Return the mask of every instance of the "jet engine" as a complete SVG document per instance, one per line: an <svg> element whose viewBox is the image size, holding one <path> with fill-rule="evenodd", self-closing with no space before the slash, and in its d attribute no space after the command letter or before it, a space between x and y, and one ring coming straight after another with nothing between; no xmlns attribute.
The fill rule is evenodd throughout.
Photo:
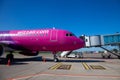
<svg viewBox="0 0 120 80"><path fill-rule="evenodd" d="M0 46L0 56L3 54L4 50L3 46L1 44Z"/></svg>
<svg viewBox="0 0 120 80"><path fill-rule="evenodd" d="M27 56L37 56L39 52L37 50L37 52L25 51L23 52L18 52L21 54Z"/></svg>

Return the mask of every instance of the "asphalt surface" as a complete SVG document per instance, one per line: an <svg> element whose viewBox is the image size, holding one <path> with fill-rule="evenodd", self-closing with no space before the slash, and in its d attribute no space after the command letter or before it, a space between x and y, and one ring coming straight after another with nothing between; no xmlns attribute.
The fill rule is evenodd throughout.
<svg viewBox="0 0 120 80"><path fill-rule="evenodd" d="M118 59L102 59L97 57L96 59L95 57L89 58L91 57L87 58L87 57L82 59L68 58L59 58L60 60L61 61L56 63L52 61L52 54L41 54L35 57L35 56L30 57L17 54L15 54L15 58L14 63L8 64L8 63L5 59L3 55L1 59L0 60L0 80L120 80L120 60ZM44 58L44 60L41 59Z"/></svg>

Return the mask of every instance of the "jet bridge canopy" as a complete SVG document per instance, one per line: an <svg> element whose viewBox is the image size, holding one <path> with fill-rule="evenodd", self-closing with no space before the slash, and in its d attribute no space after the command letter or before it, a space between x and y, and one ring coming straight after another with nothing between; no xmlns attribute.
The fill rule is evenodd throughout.
<svg viewBox="0 0 120 80"><path fill-rule="evenodd" d="M83 38L85 42L85 47L94 47L108 45L116 45L120 44L120 34L113 34L109 35L102 35L88 36L81 36L85 38Z"/></svg>
<svg viewBox="0 0 120 80"><path fill-rule="evenodd" d="M109 45L114 44L112 45L116 44L120 44L120 34L115 34L113 35L105 35L103 36L104 42L105 45Z"/></svg>
<svg viewBox="0 0 120 80"><path fill-rule="evenodd" d="M119 48L120 51L120 33L115 33L117 34L105 35L99 35L91 36L87 36L83 35L85 36L80 36L80 38L84 39L85 43L85 47L100 47L108 51L117 56L118 56L119 59L120 57L120 55L118 55L114 53L112 53L112 52L108 50L101 46L108 45L117 45Z"/></svg>

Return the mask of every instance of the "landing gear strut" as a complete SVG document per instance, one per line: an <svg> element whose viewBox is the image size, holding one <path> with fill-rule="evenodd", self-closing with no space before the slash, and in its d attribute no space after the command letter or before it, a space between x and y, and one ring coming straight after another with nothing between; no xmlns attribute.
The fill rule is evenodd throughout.
<svg viewBox="0 0 120 80"><path fill-rule="evenodd" d="M54 62L58 62L59 61L55 53L54 55Z"/></svg>
<svg viewBox="0 0 120 80"><path fill-rule="evenodd" d="M53 52L54 62L58 62L59 61L57 57L55 52Z"/></svg>

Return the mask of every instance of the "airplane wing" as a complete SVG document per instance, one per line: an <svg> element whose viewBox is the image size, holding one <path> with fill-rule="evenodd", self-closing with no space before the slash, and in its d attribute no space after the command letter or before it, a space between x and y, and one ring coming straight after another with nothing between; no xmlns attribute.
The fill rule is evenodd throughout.
<svg viewBox="0 0 120 80"><path fill-rule="evenodd" d="M15 42L11 41L0 41L0 45L6 45L15 44Z"/></svg>
<svg viewBox="0 0 120 80"><path fill-rule="evenodd" d="M9 51L13 50L11 46L15 45L15 42L11 41L0 41L0 46L3 47L4 51Z"/></svg>

